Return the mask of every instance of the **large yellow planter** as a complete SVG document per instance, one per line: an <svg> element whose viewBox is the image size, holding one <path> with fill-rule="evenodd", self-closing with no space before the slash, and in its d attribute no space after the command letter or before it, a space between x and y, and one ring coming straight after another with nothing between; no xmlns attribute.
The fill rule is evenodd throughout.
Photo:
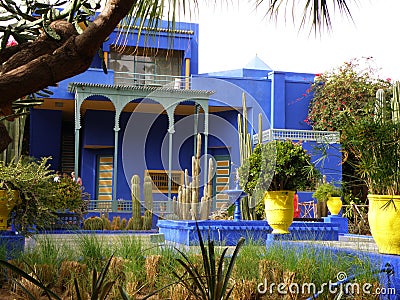
<svg viewBox="0 0 400 300"><path fill-rule="evenodd" d="M6 230L7 228L7 222L9 213L15 205L17 201L18 197L18 193L17 191L13 191L14 195L13 200L8 201L7 195L7 191L5 190L0 190L0 230Z"/></svg>
<svg viewBox="0 0 400 300"><path fill-rule="evenodd" d="M273 229L272 233L277 234L285 234L289 233L288 227L292 224L293 220L294 210L294 191L270 191L265 193L264 198L265 209L266 217L268 223Z"/></svg>
<svg viewBox="0 0 400 300"><path fill-rule="evenodd" d="M331 215L337 215L339 214L342 207L342 202L341 197L329 197L326 203L329 211L330 211Z"/></svg>
<svg viewBox="0 0 400 300"><path fill-rule="evenodd" d="M372 235L378 247L379 252L385 254L393 254L400 255L400 196L380 195L368 195L369 205L368 220ZM392 199L393 202L389 203Z"/></svg>

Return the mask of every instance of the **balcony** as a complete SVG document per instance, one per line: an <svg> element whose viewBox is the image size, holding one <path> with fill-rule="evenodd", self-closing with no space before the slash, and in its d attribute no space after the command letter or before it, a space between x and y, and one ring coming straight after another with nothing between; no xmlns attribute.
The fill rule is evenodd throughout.
<svg viewBox="0 0 400 300"><path fill-rule="evenodd" d="M191 78L183 76L159 75L153 74L149 74L126 72L114 72L114 84L117 85L133 86L138 87L160 87L176 89L190 89L191 83Z"/></svg>
<svg viewBox="0 0 400 300"><path fill-rule="evenodd" d="M318 143L326 143L331 144L340 143L340 133L333 131L323 131L305 130L283 129L270 129L262 132L262 142L264 143L273 140L283 140L290 139L288 140L309 141L314 141ZM258 143L258 134L255 134L253 137L255 145Z"/></svg>

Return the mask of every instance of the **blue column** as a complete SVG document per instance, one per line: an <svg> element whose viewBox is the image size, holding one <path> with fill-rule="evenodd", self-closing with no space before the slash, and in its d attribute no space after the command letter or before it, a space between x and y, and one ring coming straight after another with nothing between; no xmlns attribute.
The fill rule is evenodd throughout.
<svg viewBox="0 0 400 300"><path fill-rule="evenodd" d="M285 98L285 72L280 72L274 71L268 74L268 78L271 79L271 129L285 129L286 125L285 114L286 107Z"/></svg>

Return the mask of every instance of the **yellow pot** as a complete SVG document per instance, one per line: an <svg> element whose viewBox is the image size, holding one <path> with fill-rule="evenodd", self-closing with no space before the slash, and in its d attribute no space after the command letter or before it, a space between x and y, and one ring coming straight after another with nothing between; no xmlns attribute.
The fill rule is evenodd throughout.
<svg viewBox="0 0 400 300"><path fill-rule="evenodd" d="M15 205L17 201L18 197L18 191L13 191L14 195L13 199L9 201L8 202L7 191L3 190L0 190L0 230L6 230L7 228L7 222L9 213Z"/></svg>
<svg viewBox="0 0 400 300"><path fill-rule="evenodd" d="M292 224L293 220L294 210L294 191L270 191L265 193L264 198L265 209L266 217L268 223L273 229L272 233L277 234L285 234L289 233L288 227Z"/></svg>
<svg viewBox="0 0 400 300"><path fill-rule="evenodd" d="M337 215L339 214L342 207L342 202L341 197L329 197L326 203L327 203L328 210L331 212L331 215Z"/></svg>
<svg viewBox="0 0 400 300"><path fill-rule="evenodd" d="M400 230L399 232L400 224L400 196L396 195L395 196L387 195L368 195L369 205L368 220L372 235L378 247L379 252L385 254L393 254L400 255Z"/></svg>

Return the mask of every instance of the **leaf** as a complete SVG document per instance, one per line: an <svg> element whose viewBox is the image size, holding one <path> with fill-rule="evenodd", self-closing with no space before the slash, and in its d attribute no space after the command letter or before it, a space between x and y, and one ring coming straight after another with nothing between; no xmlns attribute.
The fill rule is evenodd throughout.
<svg viewBox="0 0 400 300"><path fill-rule="evenodd" d="M120 294L122 298L122 300L130 300L130 298L126 291L125 290L120 284L118 287Z"/></svg>
<svg viewBox="0 0 400 300"><path fill-rule="evenodd" d="M47 287L44 285L39 281L21 269L11 264L4 260L0 260L0 265L2 265L7 268L13 272L26 279L33 284L40 288L48 295L49 299L51 300L50 295L56 299L61 300L61 298L59 297ZM29 265L27 266L31 268Z"/></svg>
<svg viewBox="0 0 400 300"><path fill-rule="evenodd" d="M77 297L77 300L81 300L81 298L82 300L80 291L79 287L76 276L74 279L74 284Z"/></svg>
<svg viewBox="0 0 400 300"><path fill-rule="evenodd" d="M46 34L51 38L55 40L59 41L61 40L61 36L56 33L50 26L50 22L47 23L47 22L43 24L43 28Z"/></svg>

